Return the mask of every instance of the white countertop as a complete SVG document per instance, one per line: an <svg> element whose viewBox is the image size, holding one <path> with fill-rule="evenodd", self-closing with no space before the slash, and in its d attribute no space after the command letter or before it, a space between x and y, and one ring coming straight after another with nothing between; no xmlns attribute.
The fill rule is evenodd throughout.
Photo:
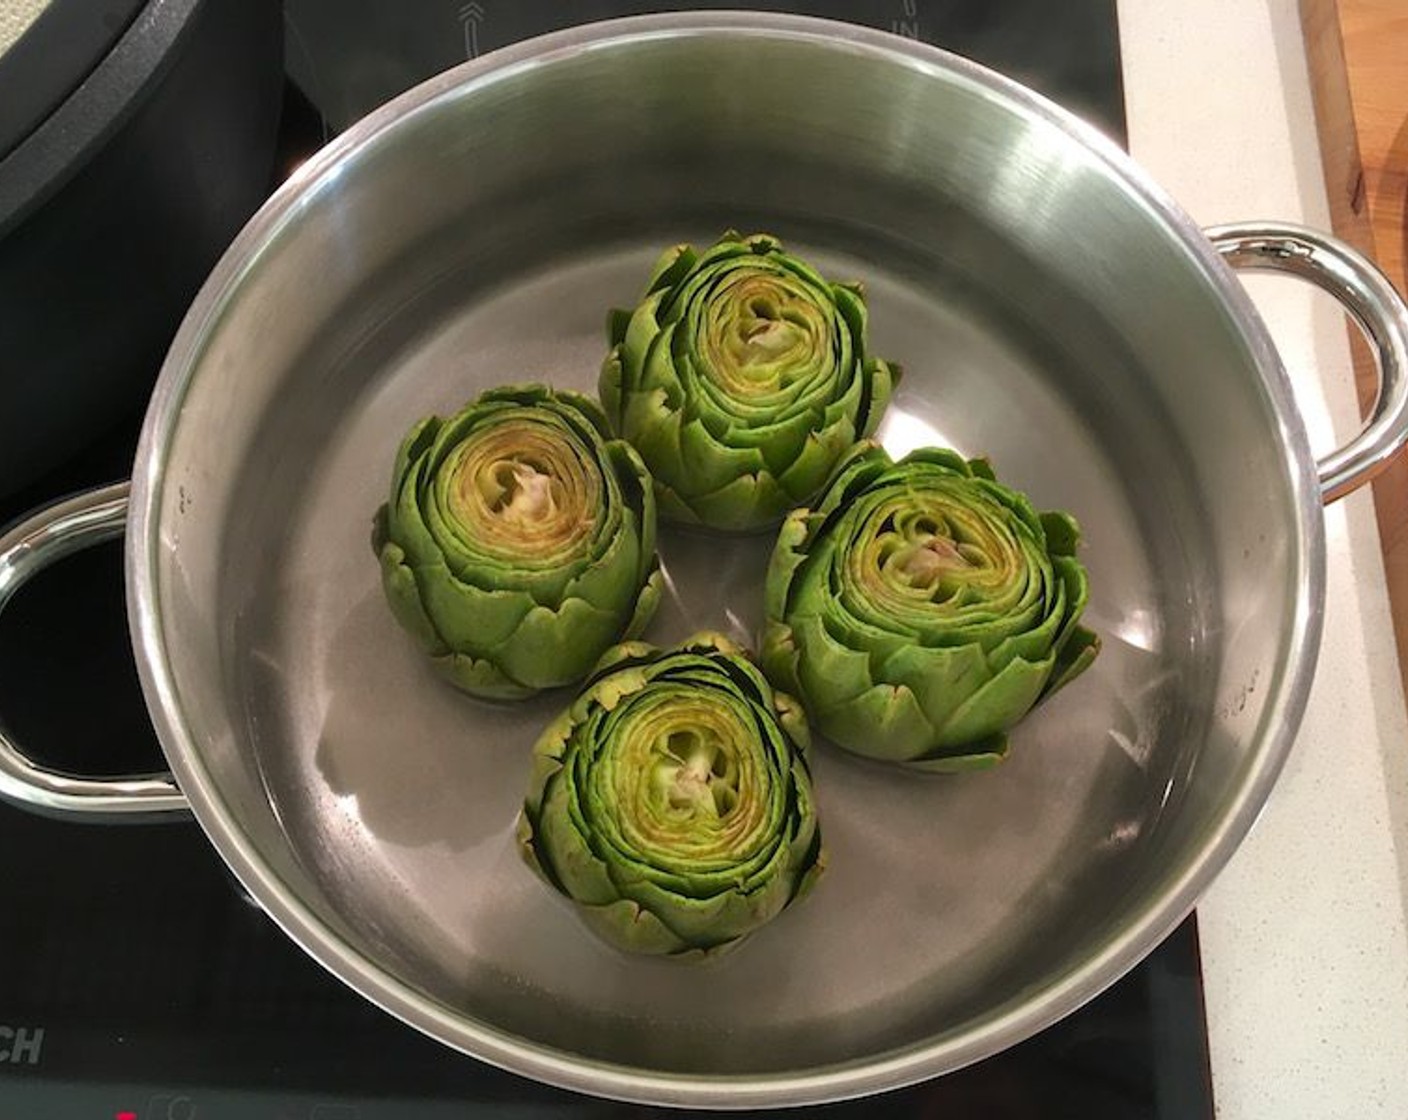
<svg viewBox="0 0 1408 1120"><path fill-rule="evenodd" d="M1327 510L1327 602L1324 634L1315 683L1294 751L1259 823L1199 907L1215 1100L1219 1120L1408 1118L1408 735L1372 498L1363 490ZM1330 229L1297 0L1119 0L1131 153L1202 224L1251 219L1288 220ZM1320 454L1352 435L1359 423L1344 321L1329 299L1292 280L1258 278L1250 288L1281 349Z"/></svg>

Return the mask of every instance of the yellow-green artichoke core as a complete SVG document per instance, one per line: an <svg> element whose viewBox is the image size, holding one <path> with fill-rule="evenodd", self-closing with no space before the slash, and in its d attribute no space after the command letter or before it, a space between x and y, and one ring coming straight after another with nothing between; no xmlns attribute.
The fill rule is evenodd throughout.
<svg viewBox="0 0 1408 1120"><path fill-rule="evenodd" d="M721 818L736 805L737 789L733 783L728 755L712 736L695 729L685 729L667 733L662 745L656 769L661 791L672 808L711 812Z"/></svg>
<svg viewBox="0 0 1408 1120"><path fill-rule="evenodd" d="M447 459L444 469L450 470L450 503L453 516L470 530L489 552L511 555L555 555L590 534L598 514L602 482L586 448L561 428L531 420L510 419L471 433Z"/></svg>
<svg viewBox="0 0 1408 1120"><path fill-rule="evenodd" d="M491 511L520 526L527 526L552 516L556 511L561 493L561 485L549 474L541 472L535 465L514 460L498 460L490 469L486 477L476 480Z"/></svg>
<svg viewBox="0 0 1408 1120"><path fill-rule="evenodd" d="M918 600L943 605L963 588L996 590L1022 568L1022 548L993 511L985 511L977 506L944 503L939 495L911 495L898 510L893 503L874 517L875 530L851 556L852 578L871 589L872 598Z"/></svg>
<svg viewBox="0 0 1408 1120"><path fill-rule="evenodd" d="M946 573L960 571L974 567L973 563L964 556L959 546L947 538L936 536L926 536L917 541L903 545L891 556L890 565L895 574L911 587L927 590L933 589Z"/></svg>
<svg viewBox="0 0 1408 1120"><path fill-rule="evenodd" d="M672 685L646 688L632 700L613 736L610 796L620 808L621 831L636 850L665 852L692 860L726 859L750 847L750 839L766 834L768 796L758 788L767 777L759 771L760 753L757 728L728 701L709 690Z"/></svg>
<svg viewBox="0 0 1408 1120"><path fill-rule="evenodd" d="M817 358L829 354L829 320L806 289L777 274L739 269L729 275L709 297L701 346L708 376L732 396L747 398L774 393L816 373Z"/></svg>

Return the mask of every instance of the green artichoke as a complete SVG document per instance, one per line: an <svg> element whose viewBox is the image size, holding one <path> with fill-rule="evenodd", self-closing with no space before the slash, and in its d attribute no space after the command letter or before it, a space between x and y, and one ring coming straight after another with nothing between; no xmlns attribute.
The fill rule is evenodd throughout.
<svg viewBox="0 0 1408 1120"><path fill-rule="evenodd" d="M759 928L811 887L823 864L806 754L810 736L800 705L774 689L735 644L717 633L702 633L669 650L628 642L607 653L578 698L544 733L535 747L533 773L517 831L524 858L547 883L574 901L590 927L612 944L636 952L676 956L716 953Z"/></svg>
<svg viewBox="0 0 1408 1120"><path fill-rule="evenodd" d="M1037 513L1026 497L1000 484L986 462L941 449L919 449L895 464L881 447L864 443L843 463L816 508L793 511L780 530L766 577L762 663L774 683L802 698L814 725L834 742L858 754L944 771L990 767L1007 754L1007 731L1032 708L1085 670L1098 654L1098 636L1078 623L1088 597L1087 573L1075 556L1080 527L1066 512Z"/></svg>
<svg viewBox="0 0 1408 1120"><path fill-rule="evenodd" d="M491 390L448 419L433 416L416 423L402 442L393 468L390 501L377 512L373 534L385 594L395 615L452 682L469 693L489 699L516 699L582 679L609 646L644 629L659 598L660 574L655 548L656 514L649 474L633 448L611 436L598 404L582 394L530 384Z"/></svg>
<svg viewBox="0 0 1408 1120"><path fill-rule="evenodd" d="M877 427L899 374L899 368L867 354L867 316L860 285L832 284L766 234L743 238L731 232L701 254L687 244L669 249L654 267L639 307L610 314L610 351L600 374L599 393L615 430L637 448L653 474L661 516L676 522L738 532L774 526L790 509L815 497L849 447Z"/></svg>

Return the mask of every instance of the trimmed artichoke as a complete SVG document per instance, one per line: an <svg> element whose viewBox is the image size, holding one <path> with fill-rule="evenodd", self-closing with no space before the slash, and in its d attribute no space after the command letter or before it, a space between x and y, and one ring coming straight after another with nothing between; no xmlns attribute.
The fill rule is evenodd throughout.
<svg viewBox="0 0 1408 1120"><path fill-rule="evenodd" d="M600 375L599 392L615 430L638 448L654 477L661 516L671 521L733 531L757 530L777 523L790 509L815 497L850 446L876 429L899 374L899 368L867 354L867 315L860 286L832 284L766 234L743 238L731 232L701 254L688 244L669 249L654 267L642 302L632 311L613 311L609 324L611 349Z"/></svg>
<svg viewBox="0 0 1408 1120"><path fill-rule="evenodd" d="M629 642L608 653L574 703L544 733L535 747L533 775L517 829L525 860L547 883L574 901L590 927L613 945L636 952L676 956L716 953L759 928L809 889L823 865L806 753L810 736L800 705L774 689L737 646L719 634L701 633L670 650Z"/></svg>
<svg viewBox="0 0 1408 1120"><path fill-rule="evenodd" d="M659 598L660 573L655 549L656 515L649 475L635 450L611 436L598 404L582 394L530 384L491 390L448 419L433 416L416 423L401 444L393 469L390 501L377 512L373 534L385 593L398 622L417 639L443 674L461 689L486 699L516 699L582 679L609 646L644 629Z"/></svg>
<svg viewBox="0 0 1408 1120"><path fill-rule="evenodd" d="M1098 637L1078 623L1088 597L1087 573L1075 556L1080 527L1066 512L1037 513L1026 497L998 483L988 463L947 450L921 448L895 464L882 448L865 443L842 465L815 509L798 509L781 528L767 573L761 662L774 682L802 698L815 726L833 741L858 754L947 772L993 766L1007 754L1007 732L1028 711L1085 670L1098 654Z"/></svg>

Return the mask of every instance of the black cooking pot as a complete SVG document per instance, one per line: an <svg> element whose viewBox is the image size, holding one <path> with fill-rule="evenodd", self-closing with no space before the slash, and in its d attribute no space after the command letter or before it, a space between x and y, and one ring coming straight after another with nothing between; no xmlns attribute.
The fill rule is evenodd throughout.
<svg viewBox="0 0 1408 1120"><path fill-rule="evenodd" d="M0 495L13 491L72 453L145 399L180 319L211 266L269 191L283 82L281 0L52 0L34 23L0 59Z"/></svg>

